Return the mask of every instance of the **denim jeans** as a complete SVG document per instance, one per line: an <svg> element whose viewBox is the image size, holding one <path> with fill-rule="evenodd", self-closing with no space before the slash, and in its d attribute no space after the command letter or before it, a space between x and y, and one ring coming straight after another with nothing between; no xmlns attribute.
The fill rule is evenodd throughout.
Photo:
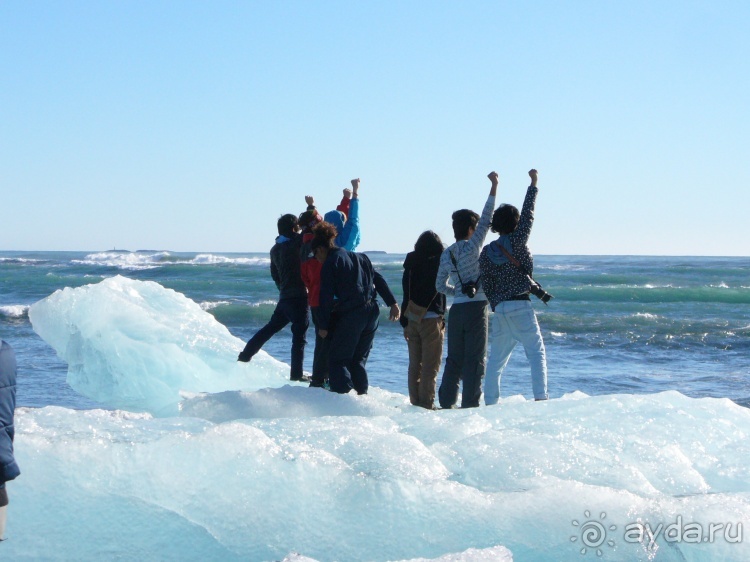
<svg viewBox="0 0 750 562"><path fill-rule="evenodd" d="M268 340L291 322L292 326L291 373L292 380L302 378L303 370L304 350L307 342L306 335L309 324L309 308L307 302L307 297L293 297L279 300L270 320L248 341L243 351L251 357L255 355Z"/></svg>
<svg viewBox="0 0 750 562"><path fill-rule="evenodd" d="M450 309L448 320L447 339L448 350L445 367L438 391L438 397L441 408L452 408L456 405L460 382L463 384L461 408L478 407L481 396L482 382L485 375L488 324L487 320L488 302L483 301L454 304Z"/></svg>
<svg viewBox="0 0 750 562"><path fill-rule="evenodd" d="M321 338L318 332L321 312L319 307L311 307L311 315L315 330L315 343L311 382L316 386L322 386L329 375L329 351L331 338Z"/></svg>
<svg viewBox="0 0 750 562"><path fill-rule="evenodd" d="M545 348L541 332L532 306L530 301L501 301L490 316L490 330L489 339L491 346L485 380L485 405L492 405L498 403L500 392L500 377L517 342L522 344L531 368L532 389L535 399L547 399L547 372Z"/></svg>
<svg viewBox="0 0 750 562"><path fill-rule="evenodd" d="M330 390L339 393L347 393L353 389L359 394L367 394L369 385L366 364L379 323L379 308L377 302L371 301L362 307L337 314L335 324L328 335L331 339L329 350L329 376Z"/></svg>

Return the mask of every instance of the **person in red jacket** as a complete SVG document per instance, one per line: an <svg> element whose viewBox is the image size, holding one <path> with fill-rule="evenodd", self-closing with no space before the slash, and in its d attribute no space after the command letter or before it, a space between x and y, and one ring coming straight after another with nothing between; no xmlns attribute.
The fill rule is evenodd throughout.
<svg viewBox="0 0 750 562"><path fill-rule="evenodd" d="M329 355L330 339L321 338L319 334L320 310L319 306L321 263L315 259L310 247L313 236L312 230L314 226L323 221L323 217L318 213L313 196L306 195L307 210L299 216L298 222L302 233L302 245L300 255L301 264L300 269L301 276L308 292L308 303L316 333L312 375L310 387L325 387L328 378L329 368ZM343 219L348 221L353 194L356 201L359 179L351 181L354 191L344 188L342 200L335 210L343 214ZM348 235L353 239L359 240L358 225L358 219L353 224L356 228L356 236Z"/></svg>
<svg viewBox="0 0 750 562"><path fill-rule="evenodd" d="M322 218L315 208L312 195L304 197L308 205L308 210L300 215L298 223L302 231L302 244L300 252L300 272L302 280L308 291L308 303L316 333L313 359L312 376L310 383L310 387L324 387L328 374L328 362L329 340L320 337L318 333L318 327L320 316L319 302L320 286L320 275L322 264L316 260L311 249L311 244L313 237L312 228L317 224L322 222Z"/></svg>

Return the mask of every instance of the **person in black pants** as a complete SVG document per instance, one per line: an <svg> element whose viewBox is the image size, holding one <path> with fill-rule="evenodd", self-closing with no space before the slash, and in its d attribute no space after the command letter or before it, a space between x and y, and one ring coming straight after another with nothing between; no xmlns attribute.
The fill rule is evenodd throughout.
<svg viewBox="0 0 750 562"><path fill-rule="evenodd" d="M366 364L379 322L379 307L375 294L381 296L390 309L390 321L397 321L400 315L400 309L394 296L383 277L375 271L369 259L365 254L350 252L338 247L334 243L337 233L335 227L329 223L322 222L313 229L314 235L311 247L317 260L323 264L321 271L319 335L324 338L331 338L329 357L329 374L330 390L339 393L347 393L354 389L359 394L366 394L369 386L366 368Z"/></svg>
<svg viewBox="0 0 750 562"><path fill-rule="evenodd" d="M286 214L279 218L277 225L279 235L270 252L271 262L271 275L280 293L278 303L269 322L250 339L238 357L238 361L249 362L269 339L291 322L293 337L291 355L291 380L309 382L309 377L303 374L304 351L306 344L306 335L309 324L309 310L307 298L307 291L300 274L300 251L302 238L299 233L298 218L292 214Z"/></svg>

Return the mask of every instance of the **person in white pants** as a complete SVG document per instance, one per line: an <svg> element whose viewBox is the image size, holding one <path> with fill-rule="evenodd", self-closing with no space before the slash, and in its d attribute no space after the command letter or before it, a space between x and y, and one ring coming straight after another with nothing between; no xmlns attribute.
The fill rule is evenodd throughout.
<svg viewBox="0 0 750 562"><path fill-rule="evenodd" d="M545 293L533 279L533 258L527 246L534 218L534 210L537 193L537 171L533 169L528 172L531 179L521 213L513 205L501 204L492 215L491 230L501 235L482 250L479 261L481 282L492 309L489 321L489 339L491 347L486 373L484 395L486 405L497 404L500 394L500 377L517 342L522 343L531 368L532 390L536 400L548 400L546 355L543 338L528 294L533 293L540 298L545 295L545 304L551 296Z"/></svg>

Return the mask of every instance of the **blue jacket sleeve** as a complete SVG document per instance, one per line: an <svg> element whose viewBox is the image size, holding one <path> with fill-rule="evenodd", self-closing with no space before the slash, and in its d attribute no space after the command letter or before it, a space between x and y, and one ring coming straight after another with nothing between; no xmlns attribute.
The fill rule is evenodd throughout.
<svg viewBox="0 0 750 562"><path fill-rule="evenodd" d="M386 305L390 307L397 302L395 297L382 275L376 271L374 271L373 279L375 288L377 292L383 299Z"/></svg>
<svg viewBox="0 0 750 562"><path fill-rule="evenodd" d="M353 198L350 203L348 220L346 222L340 239L341 243L341 247L348 251L355 251L360 241L359 203L359 198Z"/></svg>

